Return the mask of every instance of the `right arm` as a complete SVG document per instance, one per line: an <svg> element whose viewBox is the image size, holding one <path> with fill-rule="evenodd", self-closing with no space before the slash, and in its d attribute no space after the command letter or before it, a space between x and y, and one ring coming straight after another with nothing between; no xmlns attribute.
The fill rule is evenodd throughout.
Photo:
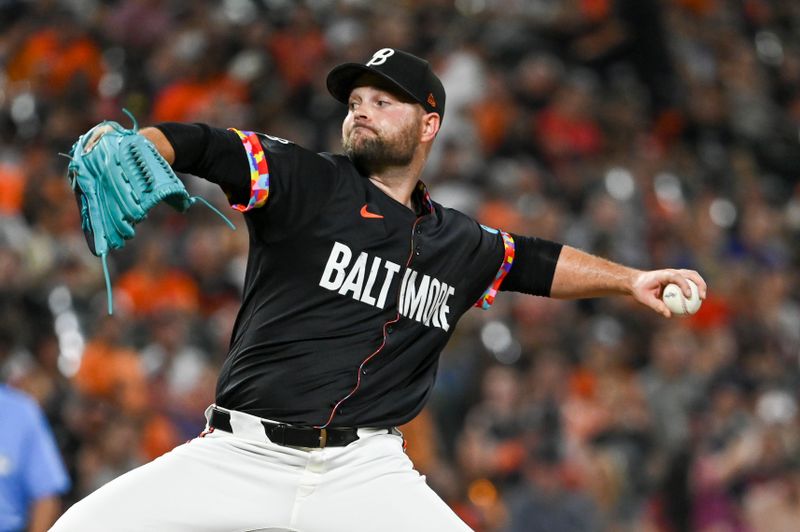
<svg viewBox="0 0 800 532"><path fill-rule="evenodd" d="M50 495L38 499L33 502L30 507L28 522L28 532L45 532L50 529L61 513L61 503L60 498L56 495Z"/></svg>

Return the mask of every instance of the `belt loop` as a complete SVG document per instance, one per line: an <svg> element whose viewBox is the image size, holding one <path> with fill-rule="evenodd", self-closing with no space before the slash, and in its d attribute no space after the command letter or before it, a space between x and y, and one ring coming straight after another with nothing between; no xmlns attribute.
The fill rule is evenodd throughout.
<svg viewBox="0 0 800 532"><path fill-rule="evenodd" d="M323 429L320 429L320 437L319 435L320 448L324 448L326 446L327 440L327 431L325 428L321 428Z"/></svg>

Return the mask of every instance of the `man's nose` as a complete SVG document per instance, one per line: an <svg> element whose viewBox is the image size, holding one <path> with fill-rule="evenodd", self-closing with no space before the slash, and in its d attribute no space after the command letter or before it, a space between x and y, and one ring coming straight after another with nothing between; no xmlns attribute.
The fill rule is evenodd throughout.
<svg viewBox="0 0 800 532"><path fill-rule="evenodd" d="M371 116L369 112L368 106L363 104L357 106L353 112L354 121L366 121L370 120Z"/></svg>
<svg viewBox="0 0 800 532"><path fill-rule="evenodd" d="M370 117L368 111L362 106L360 106L354 111L353 116L354 122L358 123L363 122L369 121Z"/></svg>

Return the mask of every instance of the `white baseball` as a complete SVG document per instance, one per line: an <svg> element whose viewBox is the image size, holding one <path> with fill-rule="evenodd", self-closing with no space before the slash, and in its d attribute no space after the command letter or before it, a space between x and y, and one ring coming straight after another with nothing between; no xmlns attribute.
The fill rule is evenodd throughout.
<svg viewBox="0 0 800 532"><path fill-rule="evenodd" d="M691 289L691 297L687 298L684 295L682 290L677 284L671 283L666 286L662 295L662 299L672 313L678 315L690 315L696 313L699 309L702 303L697 285L691 280L686 279Z"/></svg>

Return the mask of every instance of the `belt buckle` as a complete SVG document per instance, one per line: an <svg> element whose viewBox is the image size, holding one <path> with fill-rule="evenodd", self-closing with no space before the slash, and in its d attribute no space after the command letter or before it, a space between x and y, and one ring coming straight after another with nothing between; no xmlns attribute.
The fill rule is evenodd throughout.
<svg viewBox="0 0 800 532"><path fill-rule="evenodd" d="M324 449L327 443L327 429L323 428L320 429L319 442L319 447Z"/></svg>

